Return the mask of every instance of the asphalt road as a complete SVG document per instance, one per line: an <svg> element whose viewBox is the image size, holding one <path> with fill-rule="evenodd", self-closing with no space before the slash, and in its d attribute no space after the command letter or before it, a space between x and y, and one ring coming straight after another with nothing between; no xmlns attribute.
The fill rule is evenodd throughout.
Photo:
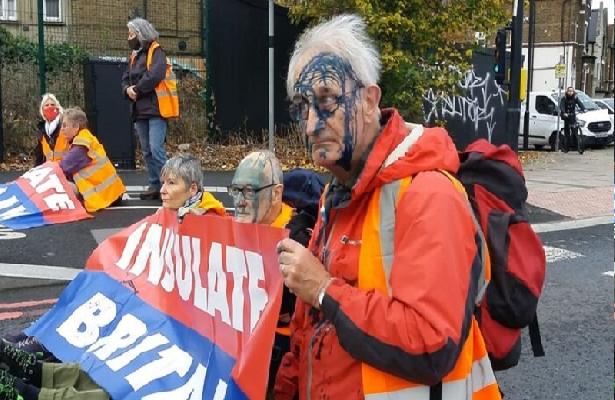
<svg viewBox="0 0 615 400"><path fill-rule="evenodd" d="M529 345L529 335L524 335L522 358L518 366L510 370L496 374L507 399L521 400L568 399L572 400L583 399L590 400L613 399L613 277L603 274L608 271L613 272L613 225L603 225L589 228L541 234L543 241L546 245L572 252L570 254L554 251L554 257L558 252L561 259L548 264L548 274L544 291L539 304L538 316L546 357L534 358Z"/></svg>

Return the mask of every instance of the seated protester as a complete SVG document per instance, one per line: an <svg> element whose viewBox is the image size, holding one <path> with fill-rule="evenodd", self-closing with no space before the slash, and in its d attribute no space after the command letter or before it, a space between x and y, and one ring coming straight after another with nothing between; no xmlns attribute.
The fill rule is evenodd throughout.
<svg viewBox="0 0 615 400"><path fill-rule="evenodd" d="M51 399L58 400L62 399L87 400L109 400L109 395L99 386L76 364L52 363L38 361L35 355L18 349L4 340L0 340L0 366L4 366L0 370L0 400L36 400Z"/></svg>
<svg viewBox="0 0 615 400"><path fill-rule="evenodd" d="M60 166L69 181L73 182L77 191L83 200L84 206L88 212L94 212L103 209L120 200L126 190L113 165L108 158L103 146L98 140L87 128L87 117L81 109L77 107L66 109L63 115L62 130L70 144L69 150L60 162Z"/></svg>
<svg viewBox="0 0 615 400"><path fill-rule="evenodd" d="M236 170L228 190L229 194L232 198L235 209L235 220L244 223L257 223L290 230L290 237L306 245L310 238L315 218L305 218L305 214L298 213L289 205L282 201L285 190L283 173L279 161L271 151L255 151L246 156L240 163ZM269 374L269 390L273 389L273 383L283 355L290 350L290 336L289 325L295 302L295 296L284 287L282 303L275 340ZM299 176L294 176L295 181L303 183ZM310 176L306 173L305 178Z"/></svg>
<svg viewBox="0 0 615 400"><path fill-rule="evenodd" d="M20 339L15 345L0 339L0 366L4 365L9 371L0 370L0 400L58 399L109 399L108 394L89 377L76 363L51 363L38 361L36 355L18 348L19 344L29 341L30 345L35 345L42 348L35 338L28 337L23 333L12 338ZM203 191L203 177L200 161L189 155L180 155L167 160L161 171L161 196L163 207L177 211L181 220L188 213L199 215L210 213L225 216L226 211L222 203L209 193Z"/></svg>
<svg viewBox="0 0 615 400"><path fill-rule="evenodd" d="M199 215L210 213L226 216L226 210L223 204L219 201L210 193L203 191L203 174L199 160L190 155L186 155L182 154L168 159L162 168L161 173L161 184L160 195L163 207L178 211L178 216L181 220L186 214L191 213Z"/></svg>
<svg viewBox="0 0 615 400"><path fill-rule="evenodd" d="M39 112L43 119L37 123L37 144L34 150L35 166L40 165L47 161L60 161L68 150L69 145L68 141L61 131L61 121L63 110L62 106L54 95L50 93L47 93L42 96Z"/></svg>

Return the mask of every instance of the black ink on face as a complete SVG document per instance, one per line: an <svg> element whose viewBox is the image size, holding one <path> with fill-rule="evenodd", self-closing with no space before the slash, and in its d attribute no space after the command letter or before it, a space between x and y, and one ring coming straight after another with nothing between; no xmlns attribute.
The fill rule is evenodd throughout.
<svg viewBox="0 0 615 400"><path fill-rule="evenodd" d="M363 86L348 62L342 58L332 53L321 53L311 59L302 70L294 87L296 93L307 102L303 107L309 107L307 112L315 112L317 119L313 134L316 138L325 128L328 120L332 118L340 108L344 113L343 153L336 163L346 170L350 170L352 157L357 138L356 119L356 105L360 94L360 90ZM326 149L318 153L321 158L326 159ZM307 150L311 153L311 144L306 140ZM331 89L333 93L326 93L327 89ZM317 87L322 90L317 92Z"/></svg>

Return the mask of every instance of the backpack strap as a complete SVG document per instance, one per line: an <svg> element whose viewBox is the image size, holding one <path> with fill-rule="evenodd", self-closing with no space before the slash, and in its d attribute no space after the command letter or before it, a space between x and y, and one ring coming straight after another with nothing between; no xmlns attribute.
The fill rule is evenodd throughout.
<svg viewBox="0 0 615 400"><path fill-rule="evenodd" d="M478 282L477 289L478 289L474 305L479 306L483 299L488 285L491 278L491 273L490 266L491 266L487 242L484 236L482 229L474 212L464 186L457 178L447 171L443 170L438 170L449 179L458 192L462 194L471 216L479 239L480 245L478 250L482 261L482 267Z"/></svg>
<svg viewBox="0 0 615 400"><path fill-rule="evenodd" d="M529 329L529 333L532 350L535 357L540 357L545 356L545 354L541 339L537 315L535 313L534 318L528 327Z"/></svg>

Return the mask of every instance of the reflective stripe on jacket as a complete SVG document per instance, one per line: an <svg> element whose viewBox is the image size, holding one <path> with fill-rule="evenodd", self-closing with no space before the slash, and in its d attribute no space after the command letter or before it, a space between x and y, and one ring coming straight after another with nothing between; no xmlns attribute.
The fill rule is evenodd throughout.
<svg viewBox="0 0 615 400"><path fill-rule="evenodd" d="M107 207L121 196L126 190L112 163L110 162L102 145L94 135L87 129L82 129L72 141L72 145L78 145L86 147L91 161L88 165L78 172L73 175L73 179L84 201L84 206L88 212L93 212Z"/></svg>
<svg viewBox="0 0 615 400"><path fill-rule="evenodd" d="M168 58L166 60L166 67L165 78L156 85L155 90L158 101L159 112L162 118L172 118L179 117L179 101L177 89L177 81L170 62ZM154 50L160 47L159 42L153 41L150 46L147 53L146 64L148 71L151 67ZM134 65L135 58L133 54L130 61L131 65Z"/></svg>
<svg viewBox="0 0 615 400"><path fill-rule="evenodd" d="M65 136L62 131L60 131L57 138L53 150L49 144L46 135L43 134L41 138L41 146L43 154L47 161L61 161L64 156L68 150L70 146L70 144Z"/></svg>
<svg viewBox="0 0 615 400"><path fill-rule="evenodd" d="M471 316L471 325L454 367L443 379L441 383L431 387L405 380L377 369L365 363L362 364L362 379L365 398L371 400L431 400L433 391L440 391L440 399L455 400L469 400L500 399L500 393L488 357L487 351L475 318ZM394 252L394 238L397 203L413 179L408 177L383 185L375 190L369 203L363 227L362 242L370 245L360 247L358 287L365 290L376 290L386 295L392 295L389 283ZM484 280L489 278L489 271L482 270L490 267L478 259L473 264L472 276L477 278L477 285L481 288L485 286ZM465 197L463 187L449 174L442 171Z"/></svg>

